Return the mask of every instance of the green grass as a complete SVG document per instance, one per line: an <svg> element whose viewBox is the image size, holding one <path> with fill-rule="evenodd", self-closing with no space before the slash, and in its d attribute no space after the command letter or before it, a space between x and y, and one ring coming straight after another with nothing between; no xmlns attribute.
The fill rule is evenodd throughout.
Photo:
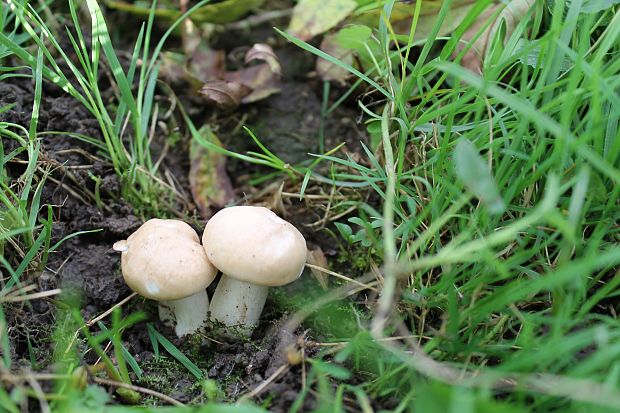
<svg viewBox="0 0 620 413"><path fill-rule="evenodd" d="M385 96L386 105L379 113L365 107L367 128L379 144L369 150L363 164L332 157L321 157L341 167L335 178L366 182L381 198L380 213L375 205L359 204L362 215L339 224L352 242L372 243L376 260L382 262L383 290L370 330L379 341L388 332L433 337L426 342L417 339L403 345L378 345L388 360L395 357L393 366L376 376L381 385L366 384L372 395L414 396L421 403L414 379L399 384L399 375L431 378L448 398L444 407L468 399L472 407L501 390L502 402L536 411L578 411L588 406L620 409L615 344L619 329L612 303L618 292L617 270L620 259L617 222L620 217L618 152L619 130L619 30L620 13L612 7L597 15L581 11L582 4L557 2L554 9L536 8L543 15L529 36L521 24L503 49L493 51L487 56L482 77L467 71L451 59L457 39L446 42L441 50L431 52L432 36L414 63L406 60L387 47L394 35L383 23L373 40L384 52L368 77L282 32L288 40L347 69Z"/></svg>
<svg viewBox="0 0 620 413"><path fill-rule="evenodd" d="M367 306L346 299L354 286L345 283L302 308L294 322L333 307L338 309L323 326L312 316L313 329L337 344L320 347L319 354L306 360L305 385L290 411L300 411L305 397L317 397L317 411L372 411L372 399L387 404L395 411L437 412L556 411L569 412L620 411L620 325L617 319L620 258L620 9L611 2L605 8L588 1L537 3L530 19L523 19L508 39L492 41L479 76L458 65L468 48L458 49L460 36L490 2L480 0L450 38L437 38L438 28L425 40L396 34L384 18L365 41L373 56L364 73L279 30L287 40L350 71L363 86L384 104L368 108L358 101L370 139L362 160L340 156L337 148L318 155L303 165L286 165L250 134L260 151L239 155L208 143L185 112L181 113L191 135L206 147L276 171L277 177L298 182L301 199L311 186L347 196L353 192L373 195L332 201L332 217L354 206L356 211L326 228L341 248L341 259L359 280L366 283L376 280L369 263L377 263L381 295ZM150 52L151 18L141 32L127 73L115 59L108 31L96 2L86 2L96 25L91 50L86 49L74 3L70 3L73 26L72 41L80 66L65 59L78 86L51 59L51 50L65 56L54 36L41 40L48 27L33 9L16 2L16 21L39 48L28 48L14 35L0 34L1 45L30 65L39 91L34 112L39 103L42 78L55 82L77 99L100 121L104 142L92 142L108 156L124 183L124 196L148 196L144 205L157 211L157 165L152 162L148 141L158 67L157 57L165 38ZM2 261L16 284L26 269L43 265L50 247L51 214L38 203L46 175L37 175L36 115L30 128L0 124L1 137L19 141L19 149L6 155L0 146L3 215L0 221L0 245L5 251ZM97 336L86 335L86 345L98 353L102 342L111 338L117 364L104 356L104 362L125 381L140 368L120 342L120 317L114 325ZM101 101L96 76L104 54L119 89L119 102L113 108ZM205 372L156 331L149 330L154 344L159 343L199 380ZM27 154L28 163L19 188L3 173L5 162ZM92 394L81 396L67 390L67 410L88 402L100 407L109 399ZM13 397L0 388L0 406L11 412L18 411ZM248 406L211 407L203 411L248 411ZM5 367L9 368L7 334L0 335ZM323 103L322 116L328 116L343 99ZM310 300L283 297L290 308ZM123 140L124 123L131 124L133 133ZM445 17L450 2L445 3L438 16ZM388 16L394 2L387 2L383 10ZM0 312L0 327L6 328L4 316ZM325 131L318 132L321 150ZM120 406L105 411L130 411ZM68 363L68 374L77 366Z"/></svg>
<svg viewBox="0 0 620 413"><path fill-rule="evenodd" d="M183 19L209 0L203 0L173 23L157 44L152 44L153 12L139 30L128 67L122 66L111 39L110 32L97 1L89 1L81 5L83 11L89 13L91 20L91 27L83 28L78 11L78 4L73 0L68 2L70 17L65 33L58 33L59 28L50 26L29 2L11 1L15 18L20 28L44 55L40 68L45 79L55 84L79 101L99 123L102 136L98 139L94 137L79 137L90 143L113 164L115 172L121 180L122 191L121 196L129 201L139 212L160 213L170 208L166 201L172 191L158 176L158 163L151 152L152 128L157 119L158 108L154 98L158 79L159 67L158 56L166 40ZM3 32L0 35L0 46L26 64L34 65L36 55L13 36ZM103 100L99 83L104 64L112 75L118 95L114 104ZM61 44L60 36L67 36L72 48L67 51ZM53 56L60 55L63 65L59 64ZM89 41L84 37L86 32L91 32ZM74 53L77 59L70 59L69 53ZM156 2L152 2L153 10Z"/></svg>

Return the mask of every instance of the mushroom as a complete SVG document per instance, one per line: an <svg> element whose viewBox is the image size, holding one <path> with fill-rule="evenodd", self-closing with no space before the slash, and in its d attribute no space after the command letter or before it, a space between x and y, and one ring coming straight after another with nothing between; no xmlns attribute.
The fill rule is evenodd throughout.
<svg viewBox="0 0 620 413"><path fill-rule="evenodd" d="M269 287L285 285L299 278L303 270L307 257L306 242L301 233L292 225L267 208L251 206L236 206L221 210L208 221L202 239L208 258L222 273L222 277L214 293L209 310L212 318L228 326L239 326L242 333L249 335L258 321L266 300Z"/></svg>
<svg viewBox="0 0 620 413"><path fill-rule="evenodd" d="M128 286L134 291L147 298L159 301L159 316L162 321L176 323L175 332L179 337L194 331L204 324L208 315L209 300L205 290L215 277L217 269L210 263L195 231L186 223L176 220L151 219L146 222L125 240L119 241L113 245L113 249L121 252L121 265L123 276Z"/></svg>

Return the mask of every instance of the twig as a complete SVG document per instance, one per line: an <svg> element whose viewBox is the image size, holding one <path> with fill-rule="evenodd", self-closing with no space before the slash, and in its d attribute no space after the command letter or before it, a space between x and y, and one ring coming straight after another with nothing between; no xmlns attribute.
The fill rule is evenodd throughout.
<svg viewBox="0 0 620 413"><path fill-rule="evenodd" d="M387 337L380 339L373 339L372 341L376 342L380 342L395 341L414 338L423 338L429 340L433 338L429 336L411 335L402 335L400 336L393 336ZM344 346L350 343L349 341L331 342L319 342L311 341L304 344L308 347L325 347Z"/></svg>
<svg viewBox="0 0 620 413"><path fill-rule="evenodd" d="M114 305L112 307L93 319L87 322L86 324L87 326L91 326L93 325L104 318L111 313L117 308L123 305L137 295L137 294L138 293L134 292L127 297Z"/></svg>
<svg viewBox="0 0 620 413"><path fill-rule="evenodd" d="M283 364L285 365L280 366L276 371L260 384L251 391L243 395L238 399L237 404L238 404L248 399L255 397L261 393L271 384L284 372L288 371L291 367L287 364Z"/></svg>
<svg viewBox="0 0 620 413"><path fill-rule="evenodd" d="M177 406L182 407L186 407L186 405L166 395L150 389L125 383L107 379L97 377L93 377L93 381L99 384L101 384L124 388L137 392L154 396L171 404Z"/></svg>
<svg viewBox="0 0 620 413"><path fill-rule="evenodd" d="M303 197L307 199L320 200L348 199L345 195L330 195L310 194L304 194ZM282 197L291 198L298 198L300 197L299 193L286 192L284 191L280 193Z"/></svg>
<svg viewBox="0 0 620 413"><path fill-rule="evenodd" d="M39 286L36 284L32 284L24 286L16 285L8 289L1 292L0 293L0 297L11 296L16 295L21 293L22 294L33 290L37 288Z"/></svg>
<svg viewBox="0 0 620 413"><path fill-rule="evenodd" d="M101 320L111 313L114 309L123 305L138 294L134 292L124 299L119 302L103 313L91 320L85 323L85 326L81 327L75 331L72 339L66 349L64 354L67 354L72 348L75 341L79 335L80 330L85 327L89 327Z"/></svg>
<svg viewBox="0 0 620 413"><path fill-rule="evenodd" d="M46 399L45 394L37 381L31 375L27 374L25 377L35 394L39 402L40 410L43 413L51 413L50 407Z"/></svg>
<svg viewBox="0 0 620 413"><path fill-rule="evenodd" d="M61 293L63 291L60 289L54 289L52 290L44 291L36 293L30 294L20 295L14 296L14 295L2 297L0 299L0 303L16 302L20 302L28 300L37 299L51 296L56 295Z"/></svg>

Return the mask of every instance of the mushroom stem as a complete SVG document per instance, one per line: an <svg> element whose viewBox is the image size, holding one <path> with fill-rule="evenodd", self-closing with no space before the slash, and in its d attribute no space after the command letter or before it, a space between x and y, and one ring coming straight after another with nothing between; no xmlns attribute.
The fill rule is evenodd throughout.
<svg viewBox="0 0 620 413"><path fill-rule="evenodd" d="M251 334L252 329L258 322L268 294L269 287L243 282L223 274L214 293L209 310L212 318L228 326L239 326L246 335Z"/></svg>
<svg viewBox="0 0 620 413"><path fill-rule="evenodd" d="M197 293L181 299L165 301L159 301L159 319L168 325L175 325L175 333L180 337L186 334L191 333L203 326L206 320L209 306L209 299L206 290L202 290Z"/></svg>

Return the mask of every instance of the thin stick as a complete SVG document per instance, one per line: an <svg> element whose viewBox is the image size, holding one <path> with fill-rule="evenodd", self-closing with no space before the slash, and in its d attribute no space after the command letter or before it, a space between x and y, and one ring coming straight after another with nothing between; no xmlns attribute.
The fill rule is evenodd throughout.
<svg viewBox="0 0 620 413"><path fill-rule="evenodd" d="M43 413L51 413L50 407L46 399L45 394L42 389L38 382L30 375L26 375L25 377L35 394L39 402L40 410Z"/></svg>
<svg viewBox="0 0 620 413"><path fill-rule="evenodd" d="M171 404L177 406L182 407L186 407L186 405L166 395L153 390L125 383L107 379L97 377L93 377L93 381L99 384L101 384L124 388L137 392L154 396Z"/></svg>
<svg viewBox="0 0 620 413"><path fill-rule="evenodd" d="M330 195L308 194L304 194L304 198L318 200L326 200L343 199L347 199L347 197L343 195ZM284 192L284 191L280 193L282 197L291 198L299 198L299 193Z"/></svg>
<svg viewBox="0 0 620 413"><path fill-rule="evenodd" d="M16 285L7 290L3 291L0 293L0 297L10 296L31 291L37 288L37 284L31 284L26 286L22 286Z"/></svg>
<svg viewBox="0 0 620 413"><path fill-rule="evenodd" d="M87 326L91 326L97 322L103 319L117 308L123 305L137 295L137 294L138 293L134 292L133 293L110 308L98 316L91 320L86 323Z"/></svg>
<svg viewBox="0 0 620 413"><path fill-rule="evenodd" d="M60 289L55 289L31 294L20 295L16 296L7 296L0 298L0 303L16 302L20 302L28 300L37 299L51 296L56 295L61 293L63 291Z"/></svg>
<svg viewBox="0 0 620 413"><path fill-rule="evenodd" d="M381 342L394 341L415 338L421 338L429 340L433 338L429 336L411 335L402 335L400 336L392 336L379 339L372 339L373 342ZM349 341L331 342L317 342L311 341L307 343L306 342L306 346L311 347L327 347L342 346L346 345L350 343Z"/></svg>
<svg viewBox="0 0 620 413"><path fill-rule="evenodd" d="M280 366L276 371L260 384L251 391L241 396L237 402L237 404L241 402L254 397L258 395L262 392L280 376L284 372L291 368L288 364L283 364L285 365Z"/></svg>
<svg viewBox="0 0 620 413"><path fill-rule="evenodd" d="M124 299L119 302L103 313L91 320L85 323L85 327L90 327L95 323L101 320L111 313L114 309L123 305L138 294L134 292ZM65 351L65 355L70 351L75 341L79 335L79 331L84 327L81 327L77 330L76 330L73 337Z"/></svg>

